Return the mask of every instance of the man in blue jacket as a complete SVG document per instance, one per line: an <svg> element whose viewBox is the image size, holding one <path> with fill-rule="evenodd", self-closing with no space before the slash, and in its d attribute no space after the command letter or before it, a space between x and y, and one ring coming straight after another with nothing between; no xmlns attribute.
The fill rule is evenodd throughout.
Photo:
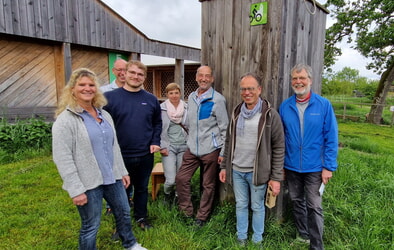
<svg viewBox="0 0 394 250"><path fill-rule="evenodd" d="M323 242L323 227L322 190L332 176L332 172L336 170L337 166L336 160L338 149L338 131L336 119L332 106L328 100L316 94L311 91L312 79L312 70L310 66L303 64L297 64L291 71L291 83L295 94L283 102L280 107L279 112L283 122L285 137L285 160L284 164L286 179L288 184L289 194L293 204L293 211L296 227L298 232L297 239L310 244L310 249L324 249Z"/></svg>

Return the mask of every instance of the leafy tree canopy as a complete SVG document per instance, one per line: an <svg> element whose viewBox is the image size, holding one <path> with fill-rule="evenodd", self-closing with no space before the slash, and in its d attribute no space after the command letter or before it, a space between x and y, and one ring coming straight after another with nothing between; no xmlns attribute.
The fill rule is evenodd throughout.
<svg viewBox="0 0 394 250"><path fill-rule="evenodd" d="M336 45L346 37L348 43L354 41L356 45L353 47L364 56L372 59L372 63L368 64L367 68L372 70L379 74L391 68L394 63L394 0L328 0L326 6L331 12L331 16L336 18L336 22L326 31L325 60L325 66L328 70L335 62L335 58L341 54L341 50Z"/></svg>

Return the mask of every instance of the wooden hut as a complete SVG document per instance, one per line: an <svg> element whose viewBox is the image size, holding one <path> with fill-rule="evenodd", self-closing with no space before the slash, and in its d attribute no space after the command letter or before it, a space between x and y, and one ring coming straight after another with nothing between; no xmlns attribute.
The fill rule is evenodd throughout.
<svg viewBox="0 0 394 250"><path fill-rule="evenodd" d="M314 0L268 0L264 1L250 0L200 0L202 4L202 37L201 64L209 65L214 69L215 83L215 89L222 93L227 99L228 112L230 113L234 106L241 101L238 89L239 78L245 73L253 72L262 77L263 94L277 110L281 102L292 94L290 75L290 70L295 64L300 62L308 64L314 69L312 89L319 94L321 90L321 76L323 68L325 31L327 11ZM278 218L282 218L282 213L286 204L282 191L274 211ZM226 184L221 190L221 198L232 198L232 192ZM263 5L263 9L259 8Z"/></svg>
<svg viewBox="0 0 394 250"><path fill-rule="evenodd" d="M321 90L321 76L323 68L325 31L327 10L320 5L314 0L266 0L267 6L267 23L258 25L251 25L250 16L255 4L263 1L249 0L200 0L202 4L202 34L201 63L213 66L215 77L215 89L219 90L228 99L228 107L231 111L233 106L241 100L239 94L232 92L238 89L237 85L240 76L245 73L252 72L259 74L263 80L263 93L277 109L281 102L292 94L290 82L290 70L296 63L303 62L312 66L314 73L313 90L319 94Z"/></svg>
<svg viewBox="0 0 394 250"><path fill-rule="evenodd" d="M22 117L40 115L51 117L61 91L73 70L80 67L86 67L96 72L102 83L109 83L109 70L113 66L109 64L109 54L113 53L126 55L131 59L140 59L141 54L151 55L176 59L174 77L177 82L183 84L184 78L184 60L200 62L200 49L154 40L150 39L102 2L98 0L0 0L0 117Z"/></svg>

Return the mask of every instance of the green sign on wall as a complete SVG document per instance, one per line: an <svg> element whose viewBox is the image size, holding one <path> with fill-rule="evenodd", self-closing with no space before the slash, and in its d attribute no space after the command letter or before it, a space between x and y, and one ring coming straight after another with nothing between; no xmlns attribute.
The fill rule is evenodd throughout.
<svg viewBox="0 0 394 250"><path fill-rule="evenodd" d="M265 24L267 23L268 5L268 3L266 2L262 2L260 3L256 3L252 4L251 3L249 16L250 20L250 25L252 26L256 25Z"/></svg>
<svg viewBox="0 0 394 250"><path fill-rule="evenodd" d="M115 77L112 72L113 65L116 60L120 58L125 60L128 61L128 56L123 54L115 53L109 53L108 55L109 63L108 61L109 69L109 75L110 81L111 83L114 79L115 81Z"/></svg>

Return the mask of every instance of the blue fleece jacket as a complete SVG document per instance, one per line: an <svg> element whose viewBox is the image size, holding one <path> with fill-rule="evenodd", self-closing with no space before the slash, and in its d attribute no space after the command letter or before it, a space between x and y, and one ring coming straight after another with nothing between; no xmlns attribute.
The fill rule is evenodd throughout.
<svg viewBox="0 0 394 250"><path fill-rule="evenodd" d="M285 161L284 166L286 169L301 173L316 172L320 172L324 168L330 171L335 171L337 167L338 139L338 131L336 118L331 104L328 100L312 92L308 106L304 113L304 136L301 138L301 133L300 122L296 105L296 99L295 94L283 102L280 107L279 112L283 123L285 136Z"/></svg>
<svg viewBox="0 0 394 250"><path fill-rule="evenodd" d="M155 145L160 146L160 136L162 128L162 124L160 104L155 96L145 90L141 90L137 92L130 92L122 88L104 93L109 103L103 108L110 113L114 121L115 127L117 132L117 136L123 157L139 157L150 153L150 145Z"/></svg>

